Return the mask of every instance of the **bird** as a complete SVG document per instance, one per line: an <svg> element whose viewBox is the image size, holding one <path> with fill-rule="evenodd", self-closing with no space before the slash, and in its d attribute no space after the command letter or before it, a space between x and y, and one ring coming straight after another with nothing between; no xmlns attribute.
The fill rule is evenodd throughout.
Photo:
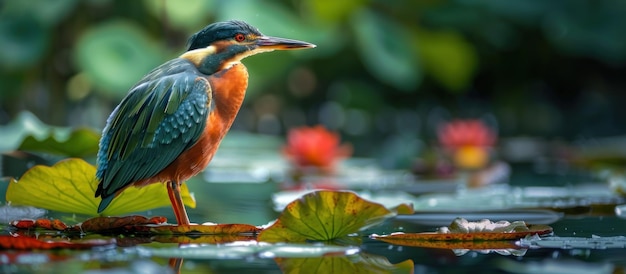
<svg viewBox="0 0 626 274"><path fill-rule="evenodd" d="M289 50L313 48L317 45L302 41L263 35L258 29L243 21L232 20L209 24L189 38L187 50L178 57L168 61L155 68L136 83L109 116L103 129L96 160L97 169L96 178L98 182L95 197L102 197L97 210L99 215L122 191L131 186L140 187L155 183L165 183L178 225L185 225L190 223L180 192L182 183L205 169L213 157L223 138L229 130L243 102L248 83L248 72L241 60L252 55L277 50Z"/></svg>

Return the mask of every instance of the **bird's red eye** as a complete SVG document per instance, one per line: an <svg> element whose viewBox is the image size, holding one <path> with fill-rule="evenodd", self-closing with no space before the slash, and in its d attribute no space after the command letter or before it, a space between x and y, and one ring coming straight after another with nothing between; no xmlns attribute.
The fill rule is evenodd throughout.
<svg viewBox="0 0 626 274"><path fill-rule="evenodd" d="M237 34L236 34L234 38L237 42L241 42L245 40L245 36L243 34L239 33Z"/></svg>

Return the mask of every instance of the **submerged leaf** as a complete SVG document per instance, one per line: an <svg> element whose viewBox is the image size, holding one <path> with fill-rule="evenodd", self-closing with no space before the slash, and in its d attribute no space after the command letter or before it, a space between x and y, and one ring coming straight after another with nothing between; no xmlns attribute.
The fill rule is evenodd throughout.
<svg viewBox="0 0 626 274"><path fill-rule="evenodd" d="M31 135L25 138L19 147L18 150L43 152L48 153L62 155L72 157L78 157L95 156L98 150L98 143L100 138L100 134L90 129L83 128L74 130L67 137L60 140L52 133L42 140L38 139Z"/></svg>
<svg viewBox="0 0 626 274"><path fill-rule="evenodd" d="M261 232L259 236L259 241L276 242L285 241L289 242L311 240L325 241L342 237L366 228L382 221L386 218L395 215L383 206L363 199L352 192L334 191L318 191L309 193L287 205L280 217L272 226Z"/></svg>
<svg viewBox="0 0 626 274"><path fill-rule="evenodd" d="M384 257L365 254L361 254L354 258L343 256L315 257L303 258L279 258L275 259L283 273L306 273L310 272L315 273L370 273L374 274L397 273L414 273L414 262L410 259L396 264L392 264Z"/></svg>
<svg viewBox="0 0 626 274"><path fill-rule="evenodd" d="M35 166L28 171L18 180L12 180L7 188L6 200L14 205L28 205L56 211L97 216L97 208L101 199L93 196L98 183L95 176L96 170L94 166L79 158L71 158L59 162L51 167L43 166ZM130 187L120 193L101 215L118 215L147 210L170 205L166 188L161 184L153 184L140 188ZM195 208L195 201L184 183L181 190L185 205Z"/></svg>
<svg viewBox="0 0 626 274"><path fill-rule="evenodd" d="M237 242L248 241L252 241L256 240L256 235L250 233L238 234L195 234L192 233L188 234L157 234L149 238L154 242L165 243L188 244L223 244Z"/></svg>
<svg viewBox="0 0 626 274"><path fill-rule="evenodd" d="M259 232L260 228L252 225L244 224L226 224L204 225L167 225L147 227L147 231L153 234L189 235L226 235L249 234L254 234Z"/></svg>

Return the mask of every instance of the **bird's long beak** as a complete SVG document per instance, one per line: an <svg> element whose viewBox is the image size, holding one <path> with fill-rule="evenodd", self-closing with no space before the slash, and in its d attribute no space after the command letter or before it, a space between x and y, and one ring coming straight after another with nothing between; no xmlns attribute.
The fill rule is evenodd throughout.
<svg viewBox="0 0 626 274"><path fill-rule="evenodd" d="M262 49L273 50L290 50L299 49L312 48L316 47L316 45L309 43L301 41L290 39L274 37L267 36L263 36L257 39L257 43L258 47Z"/></svg>

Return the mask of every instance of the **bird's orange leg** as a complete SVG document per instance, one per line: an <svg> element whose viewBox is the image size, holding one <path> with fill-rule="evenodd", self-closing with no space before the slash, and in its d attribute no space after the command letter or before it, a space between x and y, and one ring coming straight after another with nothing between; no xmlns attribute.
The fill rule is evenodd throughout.
<svg viewBox="0 0 626 274"><path fill-rule="evenodd" d="M174 273L179 274L183 263L183 258L170 258L168 262L168 264L173 271L174 269Z"/></svg>
<svg viewBox="0 0 626 274"><path fill-rule="evenodd" d="M167 187L168 193L172 206L178 225L189 225L190 223L183 201L181 194L181 189L179 183L174 181L167 182Z"/></svg>

